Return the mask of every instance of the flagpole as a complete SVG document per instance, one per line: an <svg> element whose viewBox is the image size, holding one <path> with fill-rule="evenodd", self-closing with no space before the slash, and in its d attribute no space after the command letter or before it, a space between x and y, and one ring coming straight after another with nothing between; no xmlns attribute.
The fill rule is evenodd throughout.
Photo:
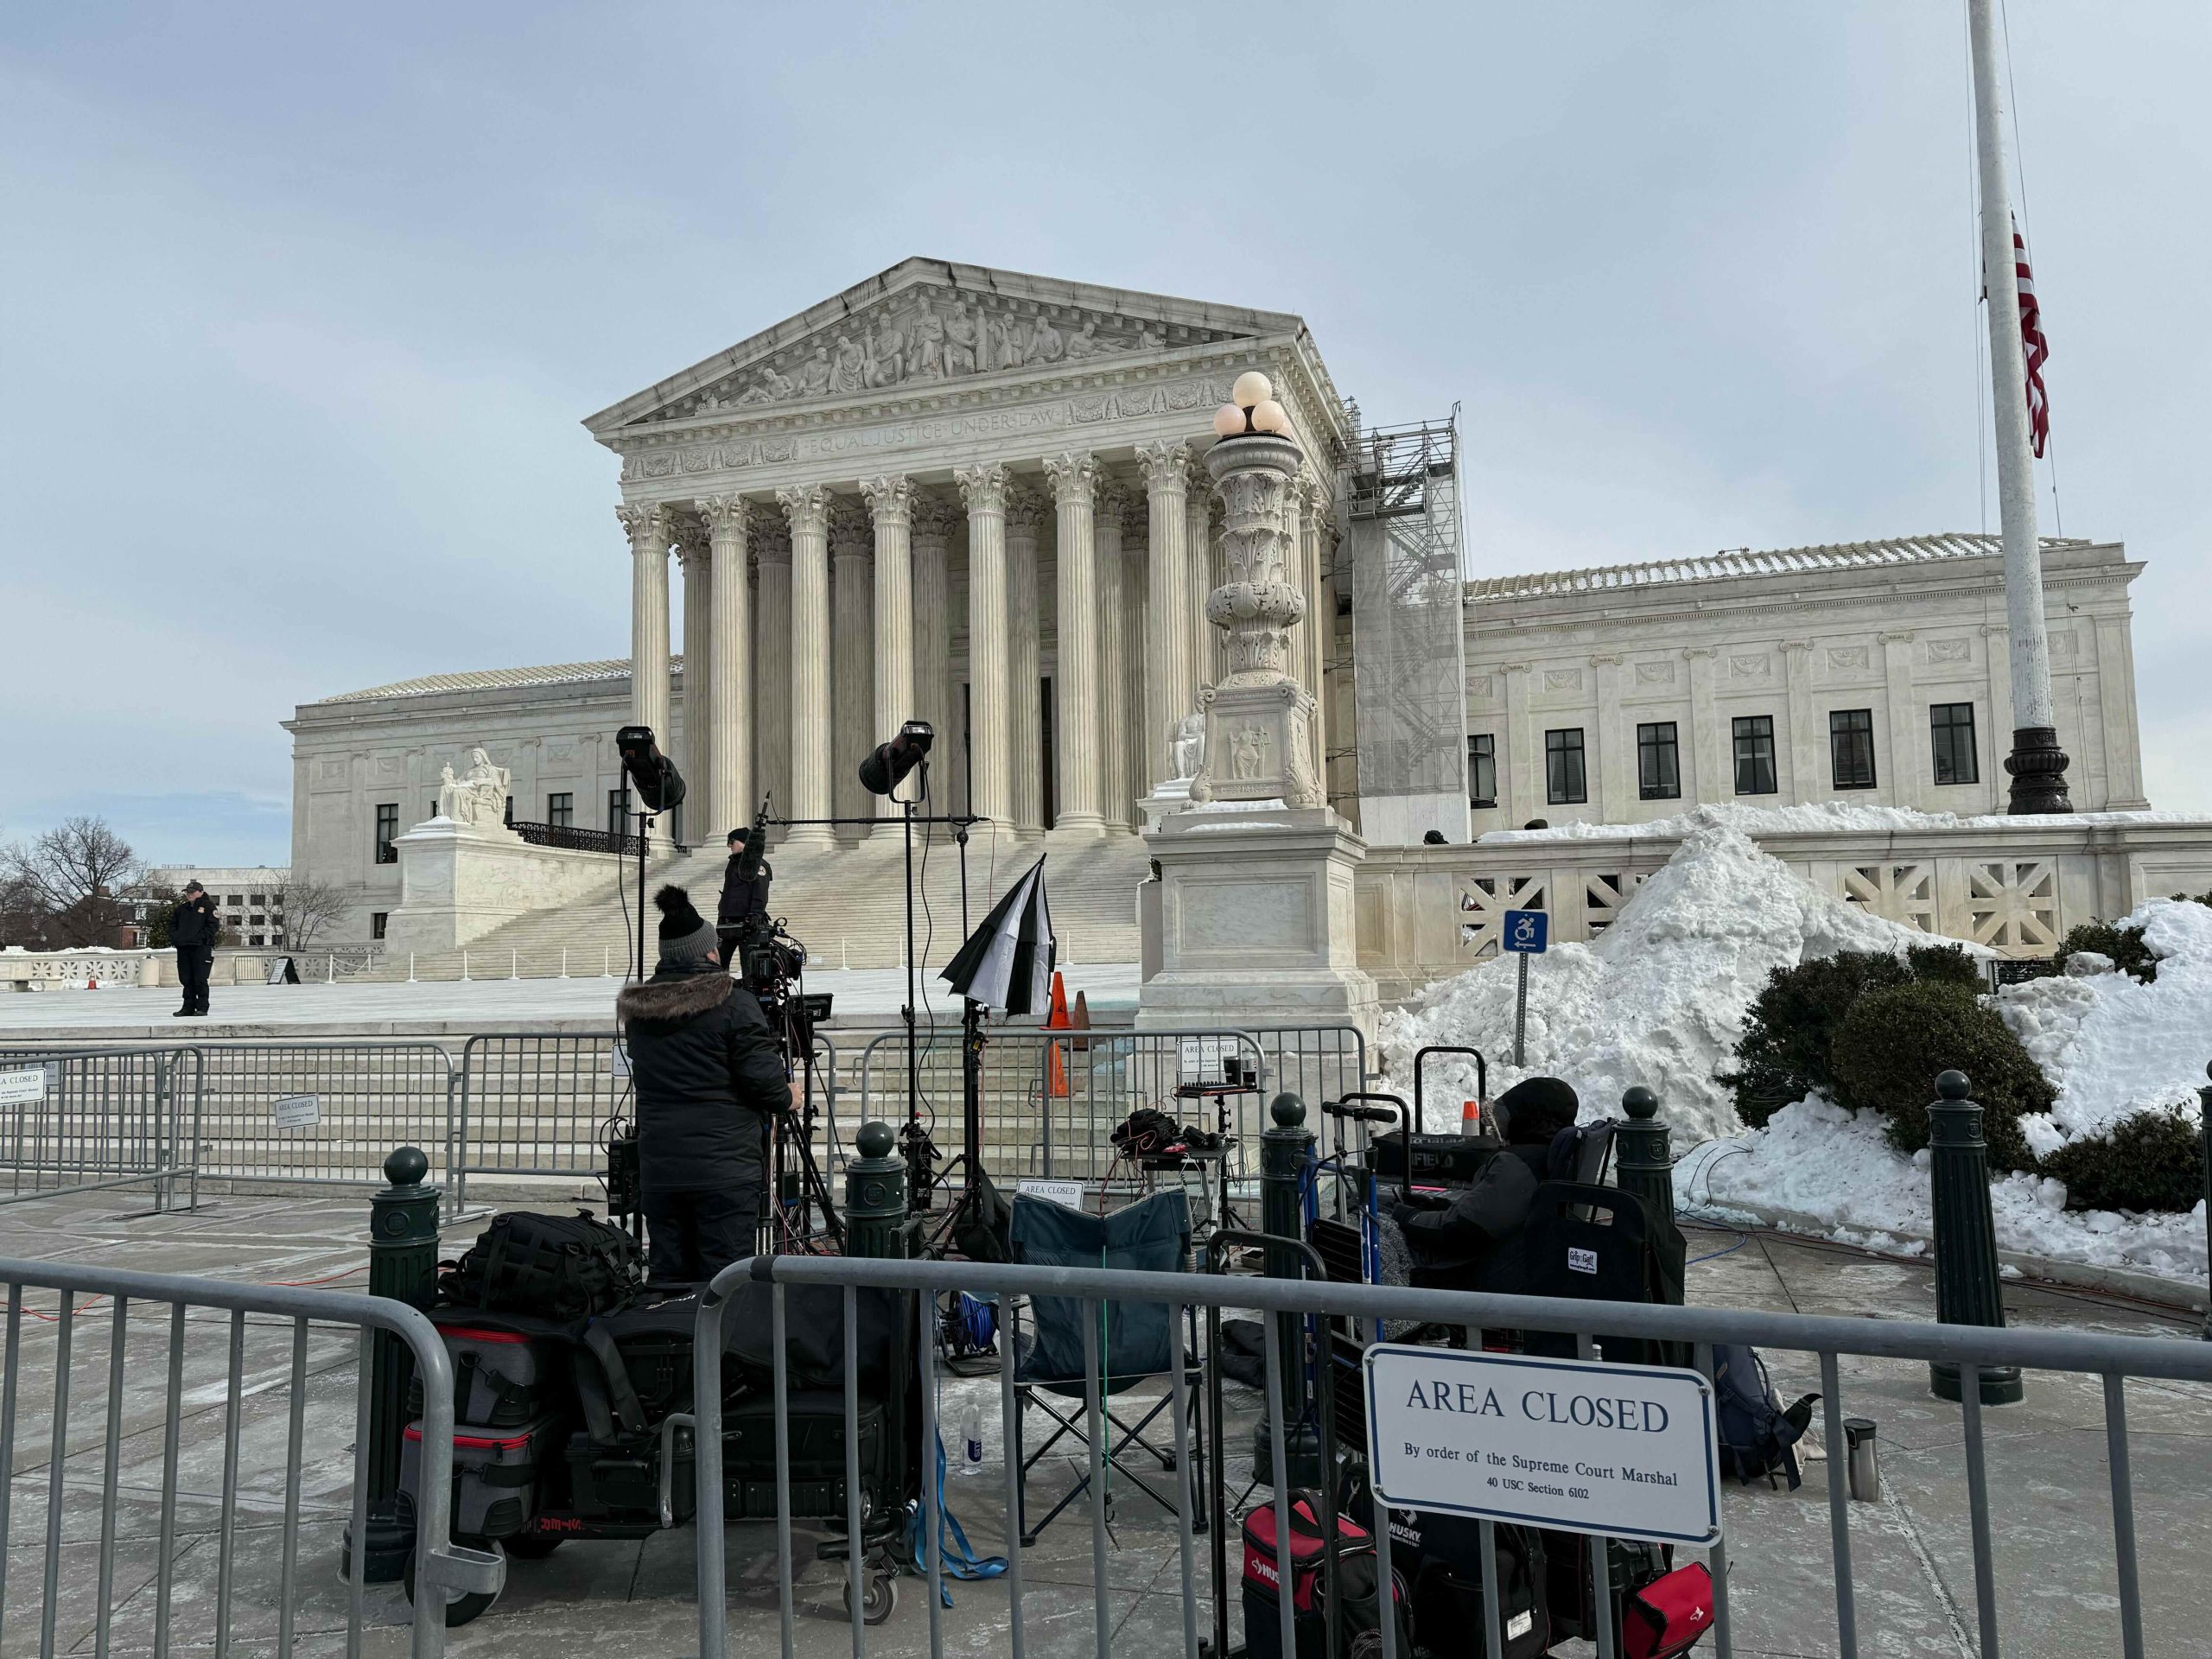
<svg viewBox="0 0 2212 1659"><path fill-rule="evenodd" d="M2057 744L2050 680L2017 273L2002 132L2001 85L1992 27L1993 0L1967 0L1980 195L1980 236L1989 339L2013 713L2011 753L2005 767L2012 780L2008 809L2015 814L2071 811L2065 778L2068 759Z"/></svg>

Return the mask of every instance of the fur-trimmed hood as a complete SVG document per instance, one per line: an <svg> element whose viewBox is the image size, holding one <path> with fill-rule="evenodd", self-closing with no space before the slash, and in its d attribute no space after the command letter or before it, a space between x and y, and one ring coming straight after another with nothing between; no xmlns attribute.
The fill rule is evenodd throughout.
<svg viewBox="0 0 2212 1659"><path fill-rule="evenodd" d="M704 973L676 975L658 974L646 982L625 986L618 995L616 1008L617 1018L626 1023L634 1020L679 1021L709 1012L730 1000L735 982L718 968Z"/></svg>

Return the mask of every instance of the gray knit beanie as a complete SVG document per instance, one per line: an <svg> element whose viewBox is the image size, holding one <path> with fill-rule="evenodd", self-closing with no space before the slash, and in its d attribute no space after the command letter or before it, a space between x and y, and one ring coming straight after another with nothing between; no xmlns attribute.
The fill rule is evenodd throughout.
<svg viewBox="0 0 2212 1659"><path fill-rule="evenodd" d="M707 966L706 958L716 947L719 938L714 927L704 920L693 906L686 889L669 884L658 890L654 900L662 915L658 929L659 967L696 970Z"/></svg>

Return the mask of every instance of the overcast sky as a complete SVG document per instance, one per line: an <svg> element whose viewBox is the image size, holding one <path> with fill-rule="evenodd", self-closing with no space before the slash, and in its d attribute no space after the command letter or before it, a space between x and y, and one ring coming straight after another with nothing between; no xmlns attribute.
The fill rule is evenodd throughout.
<svg viewBox="0 0 2212 1659"><path fill-rule="evenodd" d="M412 5L10 5L0 19L0 391L1 839L96 810L161 861L283 861L289 855L289 740L276 723L300 701L425 672L626 655L628 556L613 519L617 464L581 430L582 416L913 253L1302 314L1343 390L1382 423L1463 411L1470 568L1478 574L1980 527L1969 98L1961 3L1327 6ZM2134 590L2148 791L2156 806L2212 810L2205 445L2212 149L2200 77L2212 57L2212 6L2012 0L2011 37L2064 531L2121 539L2150 567Z"/></svg>

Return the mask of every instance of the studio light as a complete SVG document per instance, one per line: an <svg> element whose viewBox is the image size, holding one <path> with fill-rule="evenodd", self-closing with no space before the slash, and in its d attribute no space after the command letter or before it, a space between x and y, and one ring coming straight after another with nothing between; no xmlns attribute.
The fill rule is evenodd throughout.
<svg viewBox="0 0 2212 1659"><path fill-rule="evenodd" d="M615 740L624 768L645 812L658 813L671 810L684 800L687 791L686 784L672 760L658 751L652 728L641 726L628 726L619 729Z"/></svg>
<svg viewBox="0 0 2212 1659"><path fill-rule="evenodd" d="M877 747L861 764L857 772L863 785L873 794L888 797L932 747L934 731L928 722L910 719L893 739Z"/></svg>

